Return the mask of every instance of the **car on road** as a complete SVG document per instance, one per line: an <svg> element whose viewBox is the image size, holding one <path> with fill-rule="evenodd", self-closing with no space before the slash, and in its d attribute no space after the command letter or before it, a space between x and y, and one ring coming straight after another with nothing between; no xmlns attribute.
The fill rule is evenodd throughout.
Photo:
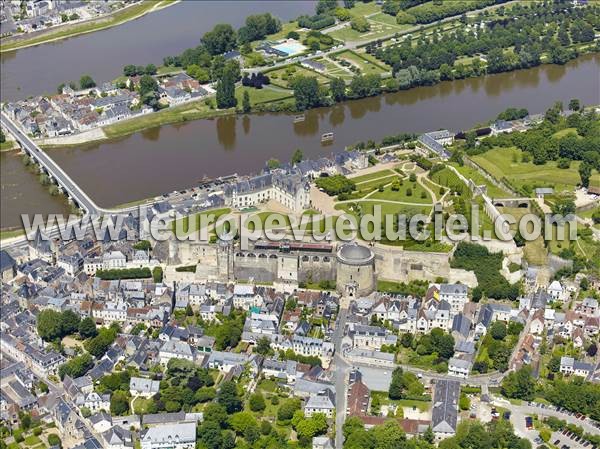
<svg viewBox="0 0 600 449"><path fill-rule="evenodd" d="M526 428L529 429L533 428L533 418L528 416L524 418L526 419L525 420Z"/></svg>

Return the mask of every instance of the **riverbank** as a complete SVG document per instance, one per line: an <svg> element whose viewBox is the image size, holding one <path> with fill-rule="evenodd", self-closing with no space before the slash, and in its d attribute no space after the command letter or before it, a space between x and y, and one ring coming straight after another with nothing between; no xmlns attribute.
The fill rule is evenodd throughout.
<svg viewBox="0 0 600 449"><path fill-rule="evenodd" d="M240 86L236 87L237 108L223 109L215 109L213 96L130 119L75 135L53 138L40 139L35 142L45 149L54 149L80 147L89 144L98 144L129 136L142 131L167 125L173 125L191 122L204 119L213 119L226 116L243 115L241 108L243 94L245 90L250 94L251 116L264 113L280 113L298 114L294 110L294 99L293 90L268 84L261 89ZM422 87L417 86L410 89L391 92L383 91L377 96L354 100L350 99L333 105L333 107L354 103L370 99L375 100L413 91L422 91ZM523 73L530 69L520 69L499 74L485 74L475 77L466 78L463 82L477 82L484 83L498 77L502 78ZM591 58L597 60L600 53L596 52L583 53L577 58L573 60L573 65ZM542 64L537 68L552 67L562 68L566 66L551 64ZM442 81L436 85L443 85L457 81Z"/></svg>
<svg viewBox="0 0 600 449"><path fill-rule="evenodd" d="M63 25L36 33L32 37L25 34L16 35L8 38L3 38L3 42L0 45L0 53L13 51L60 40L67 38L102 30L122 24L139 18L149 13L157 11L173 5L182 0L160 0L157 2L144 2L126 7L109 15L70 25Z"/></svg>

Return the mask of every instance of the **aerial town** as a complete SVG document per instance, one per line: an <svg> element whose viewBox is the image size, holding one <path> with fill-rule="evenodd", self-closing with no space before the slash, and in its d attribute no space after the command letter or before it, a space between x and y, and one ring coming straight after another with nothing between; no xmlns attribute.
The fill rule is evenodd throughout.
<svg viewBox="0 0 600 449"><path fill-rule="evenodd" d="M2 40L0 283L0 449L591 449L600 447L600 40L600 5L591 0L540 2L481 0L466 2L412 0L271 2L249 1L132 1L18 0L0 4ZM78 64L59 63L65 52L81 52ZM120 47L124 53L113 62L103 49ZM45 65L44 73L24 74L33 62Z"/></svg>

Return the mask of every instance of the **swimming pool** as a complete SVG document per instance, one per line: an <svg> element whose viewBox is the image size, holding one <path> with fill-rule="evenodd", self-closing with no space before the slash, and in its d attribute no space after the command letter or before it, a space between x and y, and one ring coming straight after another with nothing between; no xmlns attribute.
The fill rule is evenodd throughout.
<svg viewBox="0 0 600 449"><path fill-rule="evenodd" d="M307 48L302 44L293 40L288 40L272 46L272 48L276 49L285 53L289 56L292 56L304 52Z"/></svg>

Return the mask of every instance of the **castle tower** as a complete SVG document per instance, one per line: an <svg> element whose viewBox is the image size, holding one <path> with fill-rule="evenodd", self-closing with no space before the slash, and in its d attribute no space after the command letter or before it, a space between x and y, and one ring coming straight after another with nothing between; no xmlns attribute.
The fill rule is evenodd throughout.
<svg viewBox="0 0 600 449"><path fill-rule="evenodd" d="M217 245L217 262L218 274L219 278L228 281L233 280L234 276L234 253L233 255L234 246L233 241L218 240Z"/></svg>

